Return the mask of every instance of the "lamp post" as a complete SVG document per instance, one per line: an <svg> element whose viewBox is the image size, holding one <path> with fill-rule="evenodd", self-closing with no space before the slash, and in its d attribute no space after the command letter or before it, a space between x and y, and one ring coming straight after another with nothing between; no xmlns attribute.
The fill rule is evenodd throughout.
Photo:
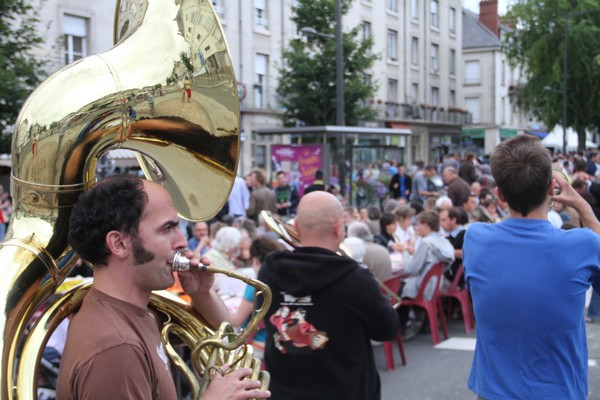
<svg viewBox="0 0 600 400"><path fill-rule="evenodd" d="M317 31L311 27L305 27L299 30L301 34L318 36L336 40L336 121L336 125L341 126L345 125L345 111L344 88L344 70L342 26L342 19L341 0L336 0L336 26L335 35L324 34Z"/></svg>

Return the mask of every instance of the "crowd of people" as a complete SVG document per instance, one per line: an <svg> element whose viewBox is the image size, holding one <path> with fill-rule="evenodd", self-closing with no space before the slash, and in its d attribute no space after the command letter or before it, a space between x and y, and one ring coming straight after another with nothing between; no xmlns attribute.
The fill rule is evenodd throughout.
<svg viewBox="0 0 600 400"><path fill-rule="evenodd" d="M185 249L192 262L205 262L220 268L249 270L272 289L273 299L261 329L251 341L271 375L270 393L259 389L257 381L245 380L246 370L214 379L205 398L227 392L240 398L268 397L283 398L379 399L382 391L374 361L372 344L393 339L399 330L406 341L421 332L425 315L417 309L393 308L378 284L401 270L405 280L397 295L414 299L427 272L437 263L445 264L444 278L429 285L449 285L463 262L465 272L459 284L472 291L478 342L469 387L482 398L537 398L549 393L561 393L567 398L577 398L586 387L587 370L582 361L585 350L585 323L581 326L586 289L592 284L600 291L600 272L597 255L600 245L597 199L600 195L600 157L594 153L582 158L551 157L533 138L521 137L504 142L494 153L488 166L469 153L463 159L451 154L436 165L425 165L408 173L405 166L394 162L388 197L380 204L361 208L347 203L335 187L327 187L319 170L314 184L302 193L288 182L286 173L277 170L273 185L262 170L254 170L245 178L237 177L226 208L211 221L193 223L177 218L167 194L157 185L138 179L112 178L96 186L80 200L71 223L70 243L80 256L95 265L93 288L70 325L58 393L88 393L92 391L109 395L125 389L131 394L146 393L145 398L170 398L173 388L165 374L156 374L164 362L160 352L150 357L150 369L143 354L157 345L157 333L139 310L145 310L150 290L169 288L185 297L211 325L227 320L242 330L254 311L254 288L246 287L237 310L228 310L222 301L220 277L200 271L166 275L158 267L175 250ZM559 375L568 371L575 377L560 385L541 383L532 361L514 361L539 350L560 347L569 354L568 361L553 353L543 355L555 365L543 371L559 381ZM298 232L301 245L293 249L270 229L260 214L265 209ZM118 215L118 202L108 201L126 188L132 193L126 204L136 203L136 215ZM113 222L95 221L88 208L116 208ZM585 319L593 323L600 318L598 295L595 290ZM124 368L105 368L127 351L137 363L121 363ZM565 303L556 308L542 301L550 289ZM581 248L574 259L570 250L555 256L546 246ZM136 271L140 265L155 270L141 280ZM110 324L112 335L106 336L97 324ZM133 325L145 326L143 334L130 330ZM514 375L521 367L531 372L526 376ZM107 343L100 348L91 345L91 340ZM426 286L425 296L431 296L435 287ZM542 330L546 336L545 342L536 343ZM105 379L119 381L104 388ZM553 314L553 322L546 322L545 314ZM514 304L519 298L525 305Z"/></svg>

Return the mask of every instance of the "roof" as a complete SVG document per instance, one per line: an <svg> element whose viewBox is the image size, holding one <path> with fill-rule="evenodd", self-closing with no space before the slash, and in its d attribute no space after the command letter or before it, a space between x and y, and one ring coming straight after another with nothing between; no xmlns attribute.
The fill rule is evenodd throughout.
<svg viewBox="0 0 600 400"><path fill-rule="evenodd" d="M466 49L495 48L501 48L502 43L498 37L483 24L479 20L479 15L466 9L463 9L463 24L462 39L463 43L462 46L463 50Z"/></svg>

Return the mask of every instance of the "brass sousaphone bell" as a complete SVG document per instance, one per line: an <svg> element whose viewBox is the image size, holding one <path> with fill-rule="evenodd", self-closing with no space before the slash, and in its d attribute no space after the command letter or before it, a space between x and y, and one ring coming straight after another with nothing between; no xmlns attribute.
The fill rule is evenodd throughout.
<svg viewBox="0 0 600 400"><path fill-rule="evenodd" d="M37 399L36 380L40 358L50 334L65 317L78 308L87 288L76 288L56 300L48 301L72 269L77 259L67 244L68 224L72 207L81 193L96 183L96 169L109 149L127 149L136 151L138 160L147 178L159 183L169 191L179 215L190 220L206 220L216 214L226 202L234 180L239 151L239 106L233 66L222 30L209 0L117 0L114 33L115 45L110 51L77 61L51 76L29 97L18 118L13 135L11 191L15 205L5 240L0 246L0 261L3 273L0 280L1 332L0 399ZM192 348L193 364L201 375L209 368L227 362L254 368L253 377L268 386L268 374L260 371L260 363L252 357L252 348L242 344L264 315L271 300L269 289L256 281L226 272L255 286L257 295L264 298L263 307L243 334L236 336L227 324L213 330L179 303L158 292L152 296L150 306L166 315L169 323L162 328L163 339L173 361L188 379L195 399L204 391L168 342L170 336L177 335ZM45 310L31 328L32 316L41 309Z"/></svg>

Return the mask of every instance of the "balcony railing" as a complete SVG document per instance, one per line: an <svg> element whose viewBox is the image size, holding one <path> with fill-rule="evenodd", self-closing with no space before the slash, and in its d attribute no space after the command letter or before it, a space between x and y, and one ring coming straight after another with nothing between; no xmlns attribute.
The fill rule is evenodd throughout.
<svg viewBox="0 0 600 400"><path fill-rule="evenodd" d="M376 115L376 119L381 120L419 120L429 122L435 122L462 125L470 123L471 119L471 115L468 111L454 107L445 108L440 106L435 106L420 104L413 104L377 101L370 104Z"/></svg>
<svg viewBox="0 0 600 400"><path fill-rule="evenodd" d="M277 95L275 90L268 90L259 85L249 85L245 84L245 94L244 99L240 101L240 107L242 111L281 111L278 95Z"/></svg>

